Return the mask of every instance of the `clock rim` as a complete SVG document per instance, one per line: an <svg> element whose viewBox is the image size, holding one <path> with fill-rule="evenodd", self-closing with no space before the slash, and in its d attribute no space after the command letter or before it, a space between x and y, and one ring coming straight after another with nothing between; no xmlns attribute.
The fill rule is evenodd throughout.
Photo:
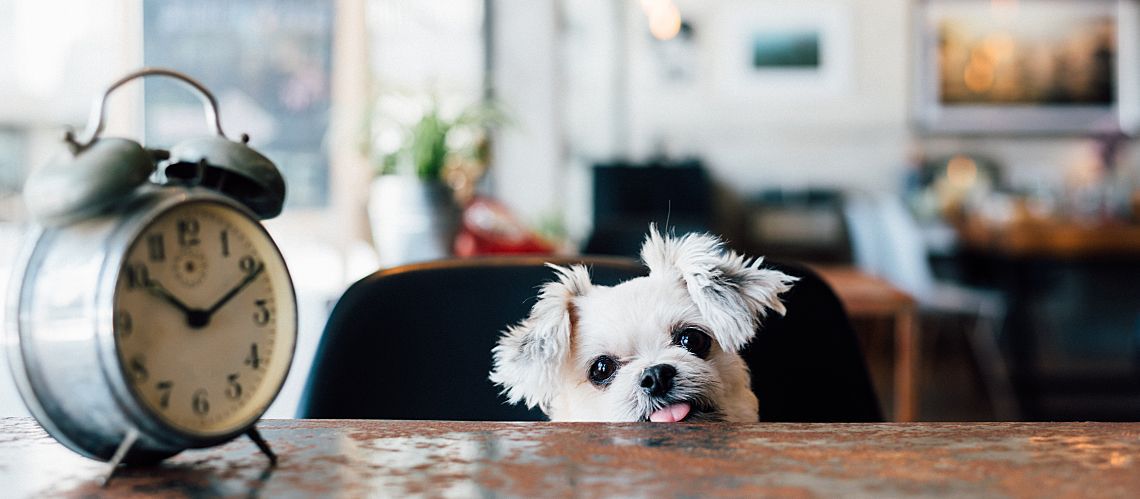
<svg viewBox="0 0 1140 499"><path fill-rule="evenodd" d="M52 386L51 378L62 374L46 371L39 353L29 353L25 345L41 341L34 334L43 334L38 327L26 324L23 312L28 308L36 283L29 281L38 278L41 269L39 261L49 257L59 248L53 241L44 241L62 229L33 225L28 230L26 241L15 263L8 290L5 341L10 371L20 397L31 414L47 433L67 448L85 457L105 461L110 460L115 446L119 445L132 428L138 429L138 424L127 411L108 415L109 424L117 429L109 432L106 424L98 425L70 416L60 396L74 395L67 390ZM130 464L145 464L154 463L175 455L190 446L173 444L168 440L143 432L141 437L122 462ZM92 349L93 374L99 378L90 388L91 396L84 397L79 405L90 408L105 406L107 402L117 402L103 376L104 370L97 347L94 330L82 341ZM90 218L87 224L104 233L97 237L104 242L120 221L112 222L106 216ZM96 266L100 274L107 254L104 250ZM102 275L96 275L90 283L98 286ZM34 336L25 338L29 328ZM94 298L87 303L94 309Z"/></svg>
<svg viewBox="0 0 1140 499"><path fill-rule="evenodd" d="M112 248L102 266L96 298L96 309L100 315L96 323L96 342L103 375L120 406L129 413L132 420L142 423L139 429L161 440L167 440L187 448L209 447L229 440L243 433L256 424L280 394L291 370L296 348L299 324L296 293L287 263L277 244L257 216L244 206L229 198L206 189L195 187L162 186L142 192L136 202L150 204L135 211L113 230L107 239L107 248ZM282 325L288 326L288 331L279 326L277 334L288 332L288 348L281 348L280 336L275 341L274 356L285 354L284 365L278 380L271 380L268 372L262 383L275 383L264 407L259 408L239 424L219 431L197 432L168 423L145 403L128 381L129 375L119 357L113 322L115 292L128 252L145 230L161 216L184 205L197 203L213 204L227 208L244 217L261 233L269 247L280 261L284 280L280 285L286 287L291 318ZM282 309L281 304L276 304L277 311Z"/></svg>
<svg viewBox="0 0 1140 499"><path fill-rule="evenodd" d="M22 317L26 293L30 292L30 286L24 286L35 274L30 272L34 261L45 256L43 245L45 236L53 230L33 224L26 234L27 239L18 257L13 262L16 266L10 280L7 295L5 322L5 333L6 353L11 374L18 393L29 412L44 429L50 435L66 447L89 458L107 460L94 450L85 446L71 433L75 431L74 425L55 409L46 406L43 401L54 396L45 396L45 389L39 387L42 382L33 380L38 371L29 365L40 363L35 356L27 355L23 338L24 328ZM164 453L164 457L176 454L178 450Z"/></svg>

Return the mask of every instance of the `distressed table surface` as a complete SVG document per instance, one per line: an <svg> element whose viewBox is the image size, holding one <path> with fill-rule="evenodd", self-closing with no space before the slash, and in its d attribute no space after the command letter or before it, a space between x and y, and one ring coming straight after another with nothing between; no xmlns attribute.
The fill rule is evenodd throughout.
<svg viewBox="0 0 1140 499"><path fill-rule="evenodd" d="M186 451L157 467L124 469L105 490L99 486L106 465L74 455L46 435L32 419L0 419L0 497L179 495L270 496L562 496L891 496L910 495L1043 497L1140 496L1140 423L986 423L670 425L662 424L591 424L282 420L264 421L258 426L282 459L273 469L244 437L215 449Z"/></svg>

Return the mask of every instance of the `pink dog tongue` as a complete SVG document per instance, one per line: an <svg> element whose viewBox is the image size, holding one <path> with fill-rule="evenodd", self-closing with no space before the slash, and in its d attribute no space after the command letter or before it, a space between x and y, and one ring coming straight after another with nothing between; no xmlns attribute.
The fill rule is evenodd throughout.
<svg viewBox="0 0 1140 499"><path fill-rule="evenodd" d="M666 422L671 423L680 421L686 417L690 411L690 405L686 403L677 403L656 411L650 415L650 421L655 422Z"/></svg>

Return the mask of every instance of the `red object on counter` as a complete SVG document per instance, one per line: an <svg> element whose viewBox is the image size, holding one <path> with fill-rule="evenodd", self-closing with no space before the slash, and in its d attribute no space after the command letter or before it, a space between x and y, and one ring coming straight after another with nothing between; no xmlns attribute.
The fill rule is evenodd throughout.
<svg viewBox="0 0 1140 499"><path fill-rule="evenodd" d="M475 197L463 211L460 229L454 243L454 251L457 256L464 257L499 254L550 254L555 251L555 247L519 222L504 205L488 198Z"/></svg>

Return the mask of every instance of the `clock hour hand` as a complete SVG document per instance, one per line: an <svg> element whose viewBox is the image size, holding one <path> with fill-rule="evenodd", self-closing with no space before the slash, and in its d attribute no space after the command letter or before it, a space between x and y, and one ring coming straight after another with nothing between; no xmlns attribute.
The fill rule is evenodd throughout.
<svg viewBox="0 0 1140 499"><path fill-rule="evenodd" d="M211 313L201 309L197 309L189 307L171 293L160 283L152 279L148 279L146 285L146 290L153 295L162 299L177 308L184 313L188 325L194 329L199 329L206 326L209 321Z"/></svg>
<svg viewBox="0 0 1140 499"><path fill-rule="evenodd" d="M214 313L229 301L254 280L264 269L264 264L257 264L259 265L240 282L222 297L213 305L205 311L208 317Z"/></svg>
<svg viewBox="0 0 1140 499"><path fill-rule="evenodd" d="M193 314L195 310L186 305L166 289L160 282L148 278L144 288L151 294L165 301L182 311L188 317Z"/></svg>

